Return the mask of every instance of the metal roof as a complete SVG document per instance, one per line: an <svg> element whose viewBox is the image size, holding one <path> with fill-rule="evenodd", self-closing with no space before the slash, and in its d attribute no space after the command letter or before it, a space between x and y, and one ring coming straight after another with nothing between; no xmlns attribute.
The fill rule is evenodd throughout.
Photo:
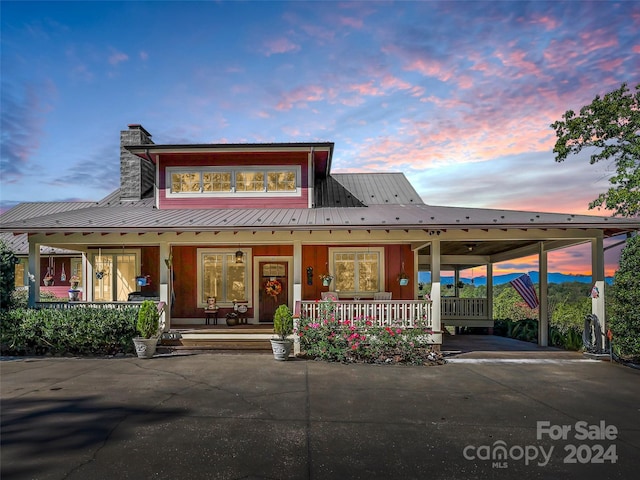
<svg viewBox="0 0 640 480"><path fill-rule="evenodd" d="M361 229L365 230L418 229L444 230L448 229L559 228L602 228L607 236L640 229L640 221L635 219L566 214L435 206L425 205L375 205L367 207L335 207L304 209L269 208L237 209L183 209L159 210L150 206L133 206L117 204L109 207L96 206L4 223L0 226L0 230L22 233L37 232L132 232L258 230L342 230Z"/></svg>
<svg viewBox="0 0 640 480"><path fill-rule="evenodd" d="M15 235L9 232L0 232L0 240L4 241L5 243L13 253L19 256L27 256L29 251L28 236L27 234L19 234ZM40 245L40 251L41 255L79 255L80 253L76 251Z"/></svg>
<svg viewBox="0 0 640 480"><path fill-rule="evenodd" d="M85 208L95 205L95 202L26 202L17 205L6 212L0 215L0 224L12 222L23 219L44 216L61 212Z"/></svg>
<svg viewBox="0 0 640 480"><path fill-rule="evenodd" d="M424 204L421 198L412 185L403 173L337 173L330 175L347 191L354 195L365 205L375 205L396 204L400 205L419 204Z"/></svg>

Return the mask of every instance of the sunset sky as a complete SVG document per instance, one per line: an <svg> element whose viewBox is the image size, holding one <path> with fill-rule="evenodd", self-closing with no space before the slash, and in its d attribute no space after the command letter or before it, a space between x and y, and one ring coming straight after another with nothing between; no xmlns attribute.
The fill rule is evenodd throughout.
<svg viewBox="0 0 640 480"><path fill-rule="evenodd" d="M143 125L158 143L198 143L335 141L333 171L403 171L427 204L603 215L586 207L606 187L611 164L589 165L586 155L555 164L552 150L555 137L550 125L568 109L577 109L625 82L633 86L640 82L640 2L508 2L268 2L1 2L2 133L0 206L3 210L23 201L98 200L119 186L119 131L136 122ZM588 246L551 254L550 272L590 273L590 251ZM607 274L613 274L620 249L607 251ZM496 273L530 268L522 264L498 266ZM537 270L535 257L530 269Z"/></svg>

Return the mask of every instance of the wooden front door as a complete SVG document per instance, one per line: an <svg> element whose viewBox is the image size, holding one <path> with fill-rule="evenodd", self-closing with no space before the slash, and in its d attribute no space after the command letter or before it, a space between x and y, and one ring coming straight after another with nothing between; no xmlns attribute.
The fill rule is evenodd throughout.
<svg viewBox="0 0 640 480"><path fill-rule="evenodd" d="M272 322L274 313L278 306L283 304L288 305L288 262L259 262L259 322ZM274 294L277 289L281 291L276 295L268 294L266 290L268 283L271 282L271 290Z"/></svg>

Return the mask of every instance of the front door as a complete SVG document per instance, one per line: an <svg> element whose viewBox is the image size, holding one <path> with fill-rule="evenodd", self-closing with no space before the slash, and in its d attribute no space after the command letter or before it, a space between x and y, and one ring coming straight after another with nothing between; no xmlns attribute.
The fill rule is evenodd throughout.
<svg viewBox="0 0 640 480"><path fill-rule="evenodd" d="M260 283L259 294L259 322L272 322L275 311L279 305L283 304L288 305L288 262L259 262L259 279Z"/></svg>

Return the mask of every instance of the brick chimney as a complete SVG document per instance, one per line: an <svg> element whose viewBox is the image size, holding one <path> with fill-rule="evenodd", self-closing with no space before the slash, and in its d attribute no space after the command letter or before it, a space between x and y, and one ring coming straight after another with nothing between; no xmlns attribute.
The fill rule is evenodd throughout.
<svg viewBox="0 0 640 480"><path fill-rule="evenodd" d="M120 137L121 151L120 158L121 162L120 167L121 182L120 191L121 200L138 200L148 197L153 196L155 180L155 167L149 160L143 159L127 151L124 147L126 145L142 145L155 143L150 139L152 135L148 132L140 125L136 124L128 125L128 130L121 131Z"/></svg>

